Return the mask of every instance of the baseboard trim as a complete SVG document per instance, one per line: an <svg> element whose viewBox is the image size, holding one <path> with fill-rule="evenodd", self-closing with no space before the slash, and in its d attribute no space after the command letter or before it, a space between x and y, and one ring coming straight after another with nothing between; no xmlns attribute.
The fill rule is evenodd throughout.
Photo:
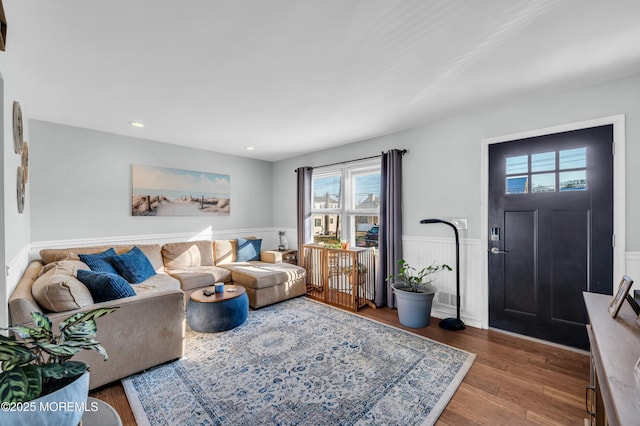
<svg viewBox="0 0 640 426"><path fill-rule="evenodd" d="M564 345L559 344L552 342L524 335L508 331L491 327L489 327L489 330L515 337L554 347L565 350L589 356L589 352L584 350Z"/></svg>

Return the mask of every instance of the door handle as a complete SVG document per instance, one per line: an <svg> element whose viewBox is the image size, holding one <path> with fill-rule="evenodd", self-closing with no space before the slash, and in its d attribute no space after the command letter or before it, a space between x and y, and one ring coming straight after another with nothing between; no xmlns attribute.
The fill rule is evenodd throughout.
<svg viewBox="0 0 640 426"><path fill-rule="evenodd" d="M508 253L508 251L504 251L497 248L498 247L494 247L490 249L490 252L493 254L503 254Z"/></svg>

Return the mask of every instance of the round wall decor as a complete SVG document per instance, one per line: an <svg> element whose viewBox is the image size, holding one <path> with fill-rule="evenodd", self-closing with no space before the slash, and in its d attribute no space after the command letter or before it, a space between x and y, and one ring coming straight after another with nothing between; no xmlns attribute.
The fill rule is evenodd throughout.
<svg viewBox="0 0 640 426"><path fill-rule="evenodd" d="M24 184L28 183L29 174L28 167L28 144L25 140L23 143L22 149L21 160L21 166L23 167L24 179Z"/></svg>
<svg viewBox="0 0 640 426"><path fill-rule="evenodd" d="M25 197L25 190L24 175L24 171L22 166L18 166L17 171L17 199L18 211L21 215L24 211Z"/></svg>
<svg viewBox="0 0 640 426"><path fill-rule="evenodd" d="M13 103L13 132L14 146L14 150L16 154L21 154L23 145L23 130L22 115L21 108L19 102L15 101Z"/></svg>

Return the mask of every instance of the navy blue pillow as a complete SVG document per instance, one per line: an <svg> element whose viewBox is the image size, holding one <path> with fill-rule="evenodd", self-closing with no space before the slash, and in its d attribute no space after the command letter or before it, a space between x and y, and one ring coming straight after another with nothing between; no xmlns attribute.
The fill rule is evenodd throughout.
<svg viewBox="0 0 640 426"><path fill-rule="evenodd" d="M130 284L137 284L156 274L156 273L151 263L144 253L136 246L129 251L123 254L112 257L111 261L119 275L126 279Z"/></svg>
<svg viewBox="0 0 640 426"><path fill-rule="evenodd" d="M237 238L237 252L236 261L241 262L253 261L255 260L260 261L260 255L262 239L249 239Z"/></svg>
<svg viewBox="0 0 640 426"><path fill-rule="evenodd" d="M85 270L77 270L77 278L87 287L93 298L95 303L99 303L118 299L137 295L130 284L122 277L116 274L108 273L96 272Z"/></svg>
<svg viewBox="0 0 640 426"><path fill-rule="evenodd" d="M101 253L93 254L80 254L79 256L82 262L86 264L90 267L91 271L98 272L103 272L108 273L117 274L117 272L114 268L110 260L111 257L116 256L116 252L113 248L109 248L109 249Z"/></svg>

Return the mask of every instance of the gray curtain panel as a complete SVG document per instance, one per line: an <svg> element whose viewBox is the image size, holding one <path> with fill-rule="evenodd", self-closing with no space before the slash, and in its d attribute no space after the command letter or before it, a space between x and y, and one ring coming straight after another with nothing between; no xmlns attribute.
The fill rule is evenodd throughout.
<svg viewBox="0 0 640 426"><path fill-rule="evenodd" d="M388 276L399 272L397 260L402 258L402 157L405 151L395 149L382 154L381 159L380 227L379 232L379 264L374 303L379 307L385 305L392 308L396 307L394 296L391 288L392 280L387 281Z"/></svg>
<svg viewBox="0 0 640 426"><path fill-rule="evenodd" d="M299 265L302 258L302 245L307 243L312 242L312 219L310 211L312 202L311 199L312 196L311 191L312 173L313 167L300 167L296 170L297 174L297 240L299 253L298 258Z"/></svg>

